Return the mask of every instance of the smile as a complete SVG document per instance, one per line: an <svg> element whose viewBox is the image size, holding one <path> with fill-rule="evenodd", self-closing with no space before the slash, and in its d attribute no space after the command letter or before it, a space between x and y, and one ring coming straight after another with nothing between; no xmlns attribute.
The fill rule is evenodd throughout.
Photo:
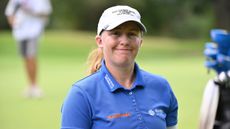
<svg viewBox="0 0 230 129"><path fill-rule="evenodd" d="M117 52L121 54L127 54L131 52L131 49L115 49L115 52Z"/></svg>
<svg viewBox="0 0 230 129"><path fill-rule="evenodd" d="M131 51L131 49L114 49L117 51Z"/></svg>

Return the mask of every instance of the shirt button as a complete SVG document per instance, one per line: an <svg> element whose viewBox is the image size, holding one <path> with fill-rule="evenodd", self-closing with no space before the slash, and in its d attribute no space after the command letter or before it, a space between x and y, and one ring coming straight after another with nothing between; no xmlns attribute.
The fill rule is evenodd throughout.
<svg viewBox="0 0 230 129"><path fill-rule="evenodd" d="M142 117L140 116L137 118L140 120L142 120Z"/></svg>
<svg viewBox="0 0 230 129"><path fill-rule="evenodd" d="M132 95L132 92L129 92L129 95Z"/></svg>
<svg viewBox="0 0 230 129"><path fill-rule="evenodd" d="M150 109L149 112L148 110L149 115L154 116L155 114L155 112L154 111Z"/></svg>
<svg viewBox="0 0 230 129"><path fill-rule="evenodd" d="M135 99L131 100L135 103L136 102Z"/></svg>

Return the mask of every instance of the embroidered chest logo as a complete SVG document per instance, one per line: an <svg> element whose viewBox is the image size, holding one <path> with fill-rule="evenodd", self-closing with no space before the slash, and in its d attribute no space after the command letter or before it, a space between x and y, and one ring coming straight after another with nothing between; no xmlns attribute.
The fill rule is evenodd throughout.
<svg viewBox="0 0 230 129"><path fill-rule="evenodd" d="M153 116L157 116L161 118L161 119L165 119L166 115L166 113L161 109L150 109L148 112L149 115Z"/></svg>
<svg viewBox="0 0 230 129"><path fill-rule="evenodd" d="M119 113L115 114L107 116L108 119L112 119L124 117L128 117L131 116L131 113L126 113L120 114L122 113Z"/></svg>
<svg viewBox="0 0 230 129"><path fill-rule="evenodd" d="M113 83L107 74L105 75L105 79L112 90L114 88L114 84Z"/></svg>

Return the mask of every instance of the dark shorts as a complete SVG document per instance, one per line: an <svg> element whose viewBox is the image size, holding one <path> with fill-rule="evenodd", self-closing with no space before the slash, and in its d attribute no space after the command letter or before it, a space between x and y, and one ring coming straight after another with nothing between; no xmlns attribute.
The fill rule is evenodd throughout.
<svg viewBox="0 0 230 129"><path fill-rule="evenodd" d="M35 57L37 54L38 40L36 39L30 39L26 40L23 40L19 42L18 46L20 54L24 57Z"/></svg>

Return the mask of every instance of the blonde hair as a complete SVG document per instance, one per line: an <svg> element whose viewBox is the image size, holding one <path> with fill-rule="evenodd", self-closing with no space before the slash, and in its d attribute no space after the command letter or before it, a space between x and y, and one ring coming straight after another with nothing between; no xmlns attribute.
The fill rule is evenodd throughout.
<svg viewBox="0 0 230 129"><path fill-rule="evenodd" d="M89 55L87 61L88 67L89 67L87 72L89 75L94 73L98 71L100 69L102 60L103 60L103 53L101 48L97 48L93 50L89 53Z"/></svg>

